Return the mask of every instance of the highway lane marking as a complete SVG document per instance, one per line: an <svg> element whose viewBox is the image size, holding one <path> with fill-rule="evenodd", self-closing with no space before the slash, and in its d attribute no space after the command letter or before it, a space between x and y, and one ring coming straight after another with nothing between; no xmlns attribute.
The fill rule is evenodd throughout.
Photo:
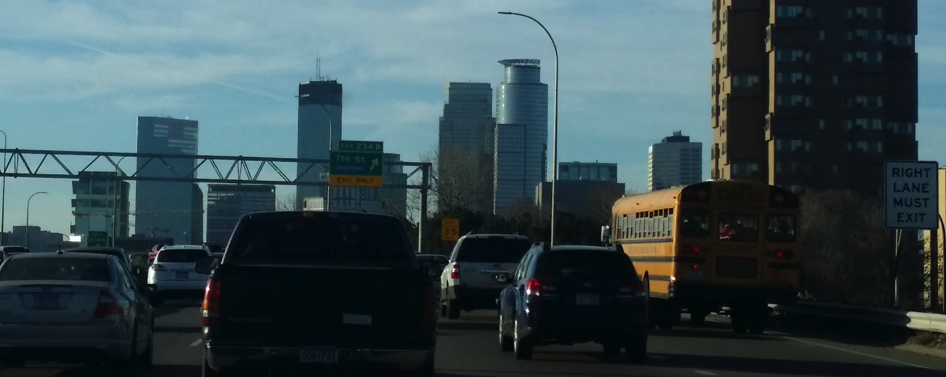
<svg viewBox="0 0 946 377"><path fill-rule="evenodd" d="M875 359L918 368L930 370L936 370L933 368L924 366L907 362L897 360L874 355L852 350L842 348L801 339L787 336L783 336L783 338L792 340L807 344L840 351Z"/></svg>
<svg viewBox="0 0 946 377"><path fill-rule="evenodd" d="M190 346L193 347L195 347L201 344L202 343L202 339L197 339L197 340L193 342Z"/></svg>
<svg viewBox="0 0 946 377"><path fill-rule="evenodd" d="M696 373L698 374L705 375L709 375L713 376L717 375L716 373L708 371L699 370L695 370Z"/></svg>

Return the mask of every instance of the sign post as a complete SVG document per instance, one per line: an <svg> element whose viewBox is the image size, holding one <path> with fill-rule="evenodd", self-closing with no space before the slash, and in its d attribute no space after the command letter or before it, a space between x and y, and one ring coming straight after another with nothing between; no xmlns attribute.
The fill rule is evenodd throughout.
<svg viewBox="0 0 946 377"><path fill-rule="evenodd" d="M887 228L894 230L893 299L895 305L899 304L898 286L899 248L902 230L929 230L938 231L938 210L939 206L938 195L938 179L937 175L938 165L936 161L885 161L885 223ZM931 245L931 298L938 295L938 260L937 245Z"/></svg>
<svg viewBox="0 0 946 377"><path fill-rule="evenodd" d="M459 219L451 218L442 218L442 230L441 234L442 241L454 242L458 240L459 236Z"/></svg>
<svg viewBox="0 0 946 377"><path fill-rule="evenodd" d="M330 186L383 187L383 142L377 141L361 141L341 140L339 144L339 151L331 151L330 162L329 182Z"/></svg>

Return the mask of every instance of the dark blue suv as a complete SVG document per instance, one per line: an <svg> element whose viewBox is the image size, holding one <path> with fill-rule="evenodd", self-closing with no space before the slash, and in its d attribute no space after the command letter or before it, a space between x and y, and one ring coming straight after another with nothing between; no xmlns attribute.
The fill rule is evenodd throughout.
<svg viewBox="0 0 946 377"><path fill-rule="evenodd" d="M539 244L526 253L513 275L498 275L495 280L509 284L501 293L499 300L499 339L502 352L515 352L517 359L530 360L534 346L557 344L568 345L591 342L602 344L606 355L617 356L624 347L628 362L645 362L647 349L647 295L643 282L638 276L629 257L616 249L592 246L550 246Z"/></svg>

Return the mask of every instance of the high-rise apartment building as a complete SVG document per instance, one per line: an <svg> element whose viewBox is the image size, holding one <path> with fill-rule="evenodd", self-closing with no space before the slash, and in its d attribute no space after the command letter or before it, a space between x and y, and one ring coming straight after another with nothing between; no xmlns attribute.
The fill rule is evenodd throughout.
<svg viewBox="0 0 946 377"><path fill-rule="evenodd" d="M246 185L224 184L209 184L207 198L207 243L209 244L225 246L229 240L234 228L241 217L250 213L275 210L275 185Z"/></svg>
<svg viewBox="0 0 946 377"><path fill-rule="evenodd" d="M617 163L581 162L576 161L572 162L559 162L559 181L583 180L586 181L600 181L617 182Z"/></svg>
<svg viewBox="0 0 946 377"><path fill-rule="evenodd" d="M649 149L648 157L649 161L648 180L648 190L653 191L672 187L702 182L702 143L696 142L691 142L689 136L683 135L681 131L675 131L672 136L663 138L661 143L653 144Z"/></svg>
<svg viewBox="0 0 946 377"><path fill-rule="evenodd" d="M914 42L917 31L917 0L846 0L824 1L768 0L713 0L712 40L716 51L712 66L712 126L714 138L711 154L710 177L716 179L750 179L777 185L799 193L812 189L846 189L872 196L882 195L883 187L883 162L890 159L917 160L915 125L917 121L917 58Z"/></svg>
<svg viewBox="0 0 946 377"><path fill-rule="evenodd" d="M545 181L547 172L548 118L548 85L540 82L540 61L536 59L512 59L499 61L505 68L505 77L496 90L496 126L494 146L494 187L493 212L498 214L503 212L516 203L522 201L533 202L535 189L538 184Z"/></svg>
<svg viewBox="0 0 946 377"><path fill-rule="evenodd" d="M173 238L175 243L191 243L202 240L202 202L199 195L195 195L195 184L191 182L174 182L139 180L136 184L135 227L136 233ZM164 178L193 178L195 163L193 156L198 153L198 121L165 117L138 117L137 152L170 155L178 155L182 157L166 157L167 166L159 161L146 158L138 158L137 163L139 177Z"/></svg>
<svg viewBox="0 0 946 377"><path fill-rule="evenodd" d="M463 199L471 210L482 212L492 212L493 178L493 158L496 121L492 114L492 91L490 83L469 83L451 82L446 84L444 92L445 100L443 114L439 123L438 177L443 181L453 182L462 187L460 195L471 196ZM438 203L439 206L455 205L455 203Z"/></svg>
<svg viewBox="0 0 946 377"><path fill-rule="evenodd" d="M72 190L75 197L72 201L74 223L69 231L74 235L86 237L90 231L101 232L107 232L109 237L127 237L129 226L129 201L130 183L116 179L118 173L112 172L86 171L78 173L78 180L72 182Z"/></svg>
<svg viewBox="0 0 946 377"><path fill-rule="evenodd" d="M320 80L299 84L297 155L298 159L319 159L328 160L330 155L329 139L331 138L331 150L336 150L342 135L342 85L335 80ZM297 167L297 178L303 182L323 182L328 183L328 171L321 166L317 165L310 168L308 163L299 163ZM297 209L301 209L304 198L319 197L325 198L328 194L329 186L296 186L296 201ZM333 195L338 188L334 188L330 190Z"/></svg>

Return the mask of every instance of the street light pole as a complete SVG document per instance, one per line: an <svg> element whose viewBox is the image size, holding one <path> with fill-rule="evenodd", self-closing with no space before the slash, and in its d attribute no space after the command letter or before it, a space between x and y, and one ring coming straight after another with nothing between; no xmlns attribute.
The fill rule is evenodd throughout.
<svg viewBox="0 0 946 377"><path fill-rule="evenodd" d="M30 203L32 199L35 195L42 194L47 194L47 192L42 191L40 192L36 192L31 195L28 199L27 203L26 218L26 234L25 247L29 249L29 236L30 232L29 225Z"/></svg>
<svg viewBox="0 0 946 377"><path fill-rule="evenodd" d="M328 122L328 143L329 159L331 159L331 152L333 149L333 125L332 118L330 113L327 109L324 104L318 103L325 112L327 116ZM330 183L326 188L326 200L324 204L324 210L329 211L331 207L331 193L332 187Z"/></svg>
<svg viewBox="0 0 946 377"><path fill-rule="evenodd" d="M116 180L112 181L111 185L113 189L113 204L112 229L111 246L115 248L115 240L118 234L118 199L122 196L117 191L121 191L122 183L123 181L117 179L119 175L120 169L119 165L123 159L129 156L124 156L116 162L115 170Z"/></svg>
<svg viewBox="0 0 946 377"><path fill-rule="evenodd" d="M5 229L5 180L6 176L4 175L2 178L2 193L0 193L0 245L3 245L3 236ZM8 149L7 148L7 135L5 131L0 130L4 137L4 150ZM4 152L3 156L3 168L4 174L6 171L6 164L7 154L8 153Z"/></svg>
<svg viewBox="0 0 946 377"><path fill-rule="evenodd" d="M558 177L557 154L558 145L557 141L558 127L558 96L559 58L556 44L550 33L544 25L534 18L525 14L510 12L499 12L499 14L520 16L530 19L539 25L546 32L552 43L555 54L555 67L554 90L553 113L553 146L552 150L553 164L553 175L551 185L551 212L550 225L551 229L550 240L550 245L555 245L555 240L556 218L555 214L556 210L556 192Z"/></svg>

